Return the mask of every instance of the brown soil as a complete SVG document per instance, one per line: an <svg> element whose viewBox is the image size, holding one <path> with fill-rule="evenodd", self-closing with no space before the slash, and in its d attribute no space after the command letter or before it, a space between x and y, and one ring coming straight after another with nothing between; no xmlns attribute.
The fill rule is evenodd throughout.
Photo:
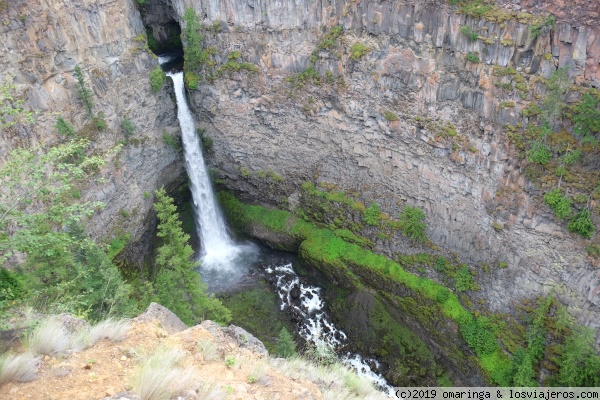
<svg viewBox="0 0 600 400"><path fill-rule="evenodd" d="M199 325L171 335L156 321L138 321L133 322L125 340L115 343L105 340L82 352L43 358L35 381L24 383L9 383L0 387L0 400L14 400L29 399L52 400L101 399L105 397L132 390L134 380L141 362L158 348L178 348L184 351L185 357L182 366L195 368L198 380L204 384L213 384L231 399L322 399L321 393L314 384L285 376L270 366L262 355L240 347L234 339L220 333L214 334ZM215 360L206 361L197 344L199 340L210 340L218 346ZM258 366L264 368L264 378L251 384L249 377L256 375ZM224 359L231 355L236 361L234 366L226 367ZM190 392L184 398L188 399L195 398L194 393Z"/></svg>

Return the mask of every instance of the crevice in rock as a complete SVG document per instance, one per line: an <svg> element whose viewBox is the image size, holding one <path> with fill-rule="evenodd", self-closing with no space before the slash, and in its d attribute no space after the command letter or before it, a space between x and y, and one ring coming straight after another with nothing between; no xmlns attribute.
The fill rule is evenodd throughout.
<svg viewBox="0 0 600 400"><path fill-rule="evenodd" d="M181 40L181 27L178 21L178 17L169 0L148 0L140 9L143 23L146 29L148 40L148 45L151 51L157 55L183 55L183 46Z"/></svg>

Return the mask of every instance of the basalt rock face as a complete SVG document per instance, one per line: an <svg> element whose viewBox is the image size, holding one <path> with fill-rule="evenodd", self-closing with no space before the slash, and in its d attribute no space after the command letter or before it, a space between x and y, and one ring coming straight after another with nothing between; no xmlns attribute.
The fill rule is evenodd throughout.
<svg viewBox="0 0 600 400"><path fill-rule="evenodd" d="M122 148L112 163L101 171L104 183L89 187L84 197L90 200L101 200L107 207L86 224L95 237L108 240L120 232L131 232L134 243L140 237L148 224L147 217L152 208L152 197L148 196L157 188L171 181L182 173L182 159L175 151L165 144L162 138L163 128L173 133L178 127L173 104L165 89L156 94L150 91L148 72L159 64L145 47L144 26L134 0L115 0L83 1L49 0L21 1L10 1L0 13L0 66L3 78L13 77L17 95L27 100L26 105L40 112L35 125L14 127L0 131L0 159L6 156L11 149L18 146L38 148L57 143L59 139L55 127L56 120L61 115L92 140L92 151L96 154L109 149L125 139L119 124L127 117L135 126L135 132ZM94 114L104 113L108 128L102 131L95 131L78 97L73 72L75 66L79 66L83 73L87 87L93 91Z"/></svg>
<svg viewBox="0 0 600 400"><path fill-rule="evenodd" d="M259 73L224 71L217 79L190 93L192 107L214 143L214 163L229 186L257 201L296 206L302 181L326 182L348 192L357 192L366 205L374 201L389 215L396 215L406 203L425 209L429 237L443 248L456 252L464 262L496 265L506 262L509 267L479 275L480 295L492 311L509 312L519 300L555 292L584 325L597 326L600 319L600 275L586 258L582 242L556 223L549 210L539 203L535 188L528 184L501 126L520 122L520 112L535 98L546 93L540 78L548 78L558 67L569 66L572 83L599 86L598 50L600 46L598 28L561 23L534 39L524 16L499 23L471 19L456 13L444 2L343 2L283 1L275 3L153 0L174 10L170 17L180 21L186 7L194 7L205 29L206 44L215 47L217 63L226 62L228 53L240 51L243 60L259 66ZM313 54L314 67L321 77L322 85L288 83L285 79L309 66ZM373 238L380 253L411 252L399 234L390 242ZM335 47L313 53L329 30L339 24L344 30ZM351 48L358 41L370 50L360 57L351 58ZM471 42L459 29L466 24L482 38ZM459 135L461 144L438 138ZM494 68L506 68L508 75L494 74ZM468 61L467 53L477 56L479 62ZM517 91L515 82L525 83Z"/></svg>

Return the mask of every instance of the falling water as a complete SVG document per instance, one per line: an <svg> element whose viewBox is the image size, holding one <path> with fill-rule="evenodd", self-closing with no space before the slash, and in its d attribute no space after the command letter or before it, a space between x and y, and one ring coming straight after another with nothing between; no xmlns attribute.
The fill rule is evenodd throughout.
<svg viewBox="0 0 600 400"><path fill-rule="evenodd" d="M207 169L205 165L199 139L195 129L193 119L185 97L183 77L183 72L175 72L166 74L173 79L178 111L178 117L180 125L187 171L193 200L196 212L196 225L202 246L202 265L214 268L227 268L241 251L240 247L236 246L228 234L224 220L216 202Z"/></svg>

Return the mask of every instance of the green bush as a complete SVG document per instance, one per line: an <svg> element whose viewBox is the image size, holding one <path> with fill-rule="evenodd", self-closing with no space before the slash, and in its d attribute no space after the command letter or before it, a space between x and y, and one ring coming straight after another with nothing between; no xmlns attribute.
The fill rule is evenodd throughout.
<svg viewBox="0 0 600 400"><path fill-rule="evenodd" d="M67 137L74 137L76 132L73 126L64 120L62 116L57 119L56 126L58 132L60 136Z"/></svg>
<svg viewBox="0 0 600 400"><path fill-rule="evenodd" d="M598 107L600 103L600 99L596 96L592 95L590 91L587 91L582 97L582 99L574 108L573 118L574 126L573 132L581 136L583 141L592 142L596 142L597 140L595 136L600 133L600 110Z"/></svg>
<svg viewBox="0 0 600 400"><path fill-rule="evenodd" d="M594 235L595 231L595 227L593 224L590 211L586 208L578 212L570 221L568 225L568 229L569 231L577 233L584 238L589 239Z"/></svg>
<svg viewBox="0 0 600 400"><path fill-rule="evenodd" d="M405 206L400 215L400 221L402 226L402 230L404 234L414 240L423 242L427 240L425 232L426 225L424 222L425 215L423 211L417 207L413 207L409 205Z"/></svg>
<svg viewBox="0 0 600 400"><path fill-rule="evenodd" d="M395 121L399 120L399 117L394 113L390 111L385 111L384 114L384 116L386 120L392 122L390 121Z"/></svg>
<svg viewBox="0 0 600 400"><path fill-rule="evenodd" d="M530 35L532 40L534 40L555 25L555 18L552 14L546 18L546 20L540 25L536 25L534 24L530 26Z"/></svg>
<svg viewBox="0 0 600 400"><path fill-rule="evenodd" d="M462 27L461 25L460 31L461 33L472 41L474 41L478 40L479 35L468 26L467 25L463 25Z"/></svg>
<svg viewBox="0 0 600 400"><path fill-rule="evenodd" d="M564 195L562 193L558 187L544 194L544 200L547 205L553 210L557 218L562 219L571 215L571 208L572 200Z"/></svg>
<svg viewBox="0 0 600 400"><path fill-rule="evenodd" d="M482 356L491 354L497 351L499 347L494 334L490 326L489 320L485 317L481 317L477 318L474 318L470 321L461 325L460 331L467 344L474 350L477 355Z"/></svg>
<svg viewBox="0 0 600 400"><path fill-rule="evenodd" d="M0 266L0 309L3 302L16 300L21 297L24 293L24 289L22 279L19 275L4 268Z"/></svg>
<svg viewBox="0 0 600 400"><path fill-rule="evenodd" d="M135 126L131 120L127 118L124 118L120 124L122 132L126 138L128 138L132 136L135 132Z"/></svg>
<svg viewBox="0 0 600 400"><path fill-rule="evenodd" d="M150 82L151 88L153 92L157 92L161 90L164 84L166 78L166 74L165 73L161 68L162 67L158 66L150 72Z"/></svg>
<svg viewBox="0 0 600 400"><path fill-rule="evenodd" d="M472 63L479 63L479 57L477 53L475 53L469 52L466 56L466 60Z"/></svg>
<svg viewBox="0 0 600 400"><path fill-rule="evenodd" d="M379 207L376 202L372 202L370 206L363 212L363 219L366 224L372 226L377 226L380 224L381 220L381 215Z"/></svg>
<svg viewBox="0 0 600 400"><path fill-rule="evenodd" d="M527 152L527 157L529 162L545 165L553 156L551 149L544 143L540 141L533 141L530 148Z"/></svg>
<svg viewBox="0 0 600 400"><path fill-rule="evenodd" d="M474 289L476 286L473 280L471 272L469 268L464 264L456 273L454 280L455 280L455 287L458 292L462 292Z"/></svg>
<svg viewBox="0 0 600 400"><path fill-rule="evenodd" d="M97 130L99 131L103 131L107 127L107 123L105 119L105 115L103 112L99 112L93 119L94 124Z"/></svg>
<svg viewBox="0 0 600 400"><path fill-rule="evenodd" d="M165 130L163 130L163 138L164 142L177 152L181 152L183 149L179 138L174 135L170 134Z"/></svg>
<svg viewBox="0 0 600 400"><path fill-rule="evenodd" d="M357 42L351 47L350 52L350 58L355 61L361 58L369 52L372 50L368 47L362 44Z"/></svg>
<svg viewBox="0 0 600 400"><path fill-rule="evenodd" d="M198 84L201 78L200 76L192 72L187 71L185 72L184 73L184 82L186 87L191 90L197 90L198 88Z"/></svg>

